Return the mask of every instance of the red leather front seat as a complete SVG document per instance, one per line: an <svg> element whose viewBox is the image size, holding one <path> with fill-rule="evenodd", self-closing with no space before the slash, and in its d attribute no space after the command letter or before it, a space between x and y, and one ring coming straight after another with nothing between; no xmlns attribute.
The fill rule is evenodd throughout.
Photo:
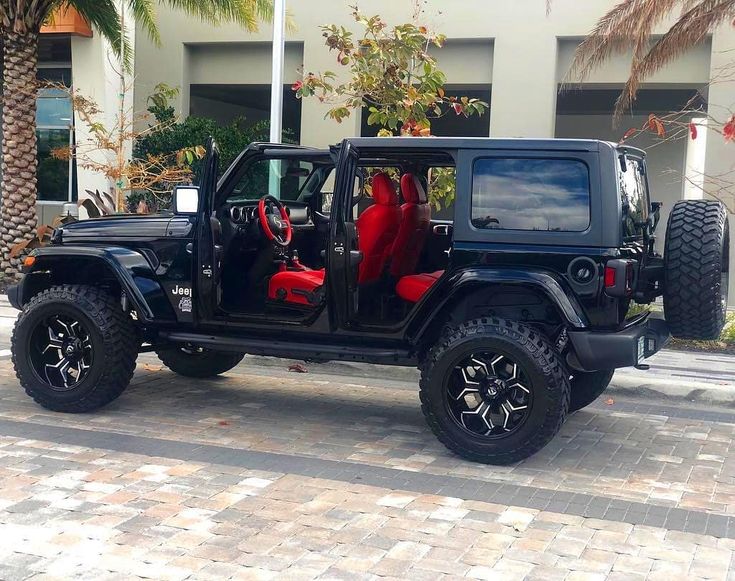
<svg viewBox="0 0 735 581"><path fill-rule="evenodd" d="M423 296L439 279L445 272L440 270L432 273L424 273L405 276L400 279L396 287L396 292L398 296L407 301L413 303L418 302Z"/></svg>
<svg viewBox="0 0 735 581"><path fill-rule="evenodd" d="M401 190L403 195L404 203L401 208L402 217L398 234L393 245L390 272L396 278L415 273L422 252L430 229L431 213L431 208L427 202L426 191L416 176L410 173L405 173L401 179Z"/></svg>
<svg viewBox="0 0 735 581"><path fill-rule="evenodd" d="M378 173L373 177L372 192L374 204L366 209L359 217L356 223L359 239L359 249L362 253L363 257L359 267L358 283L363 284L379 280L383 273L401 223L401 209L398 204L398 197L392 181L385 173Z"/></svg>
<svg viewBox="0 0 735 581"><path fill-rule="evenodd" d="M310 270L292 271L286 270L278 272L272 276L269 282L268 296L269 300L279 301L308 306L318 305L323 297L323 288L325 276L325 269L319 270Z"/></svg>

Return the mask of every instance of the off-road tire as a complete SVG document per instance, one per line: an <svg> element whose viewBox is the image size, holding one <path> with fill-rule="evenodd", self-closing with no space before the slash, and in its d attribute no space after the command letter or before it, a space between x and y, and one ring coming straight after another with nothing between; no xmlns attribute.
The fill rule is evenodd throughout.
<svg viewBox="0 0 735 581"><path fill-rule="evenodd" d="M173 372L186 377L203 379L217 376L226 372L237 366L242 360L245 354L210 350L205 349L200 352L187 352L180 347L158 350L157 354L162 363Z"/></svg>
<svg viewBox="0 0 735 581"><path fill-rule="evenodd" d="M615 370L602 370L593 372L579 372L575 371L571 380L571 393L569 411L574 412L586 407L595 401L605 390L609 385L612 379Z"/></svg>
<svg viewBox="0 0 735 581"><path fill-rule="evenodd" d="M92 286L74 285L61 285L52 287L34 296L25 307L16 322L11 339L13 364L19 381L25 392L44 408L57 412L80 413L89 412L105 406L120 396L130 383L135 369L138 347L134 322L122 309L119 301L104 290ZM29 345L30 335L38 322L61 311L79 318L88 330L95 355L94 361L88 374L78 385L67 391L55 391L35 372L31 363Z"/></svg>
<svg viewBox="0 0 735 581"><path fill-rule="evenodd" d="M439 341L421 360L420 396L423 414L435 435L450 450L467 459L484 463L500 465L513 463L529 457L548 444L561 428L568 412L570 395L569 375L550 342L531 328L517 322L484 316L449 328ZM533 399L529 414L524 423L506 437L493 439L475 435L461 427L450 414L446 401L446 380L457 360L468 353L482 349L506 353L523 367L530 380Z"/></svg>
<svg viewBox="0 0 735 581"><path fill-rule="evenodd" d="M704 200L684 200L676 203L669 216L664 255L664 291L663 296L665 317L673 336L682 339L713 340L719 337L725 322L727 305L729 262L729 226L726 207L721 202Z"/></svg>

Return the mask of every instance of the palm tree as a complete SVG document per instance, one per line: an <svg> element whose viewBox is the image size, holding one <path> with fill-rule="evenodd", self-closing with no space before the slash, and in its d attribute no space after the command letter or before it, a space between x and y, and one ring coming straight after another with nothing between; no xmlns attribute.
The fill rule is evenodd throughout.
<svg viewBox="0 0 735 581"><path fill-rule="evenodd" d="M630 108L643 81L694 46L705 41L708 34L723 23L731 24L735 15L735 0L623 0L602 17L592 31L579 47L567 78L584 79L613 55L633 50L633 58L630 75L623 91L617 101L615 113L617 117ZM651 44L654 30L677 9L682 10L675 22L663 36Z"/></svg>
<svg viewBox="0 0 735 581"><path fill-rule="evenodd" d="M0 24L4 62L2 120L2 202L0 206L0 273L12 278L17 272L16 261L9 258L9 250L18 241L29 236L36 228L37 150L36 132L37 64L38 41L41 27L57 9L74 8L108 41L119 56L125 34L121 24L120 6L126 5L136 20L155 42L160 42L155 15L156 0L0 0ZM251 31L256 30L259 20L272 18L272 3L268 0L159 0L162 4L181 10L201 20L215 24L225 21L238 23ZM129 48L124 59L129 60Z"/></svg>

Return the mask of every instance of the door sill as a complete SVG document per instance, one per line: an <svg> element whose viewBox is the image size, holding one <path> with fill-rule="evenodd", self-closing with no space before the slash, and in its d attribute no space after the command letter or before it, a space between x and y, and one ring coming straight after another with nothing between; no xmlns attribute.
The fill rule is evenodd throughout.
<svg viewBox="0 0 735 581"><path fill-rule="evenodd" d="M323 360L337 360L384 364L389 365L403 365L416 366L417 360L408 349L390 349L361 346L350 346L311 342L307 343L278 341L278 340L180 332L160 332L161 339L177 343L188 343L211 349L285 358Z"/></svg>

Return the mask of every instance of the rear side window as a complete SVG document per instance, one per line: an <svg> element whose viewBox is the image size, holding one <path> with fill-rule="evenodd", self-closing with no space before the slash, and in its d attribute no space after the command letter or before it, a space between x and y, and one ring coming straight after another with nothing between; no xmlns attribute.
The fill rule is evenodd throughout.
<svg viewBox="0 0 735 581"><path fill-rule="evenodd" d="M620 166L619 170L619 184L622 208L623 234L624 238L634 238L642 236L648 216L648 192L645 173L645 167L642 160L624 155L622 162L625 166L625 172Z"/></svg>
<svg viewBox="0 0 735 581"><path fill-rule="evenodd" d="M579 232L585 231L590 226L590 181L588 165L578 160L564 159L512 158L488 158L475 161L473 174L472 223L475 228L484 229Z"/></svg>

